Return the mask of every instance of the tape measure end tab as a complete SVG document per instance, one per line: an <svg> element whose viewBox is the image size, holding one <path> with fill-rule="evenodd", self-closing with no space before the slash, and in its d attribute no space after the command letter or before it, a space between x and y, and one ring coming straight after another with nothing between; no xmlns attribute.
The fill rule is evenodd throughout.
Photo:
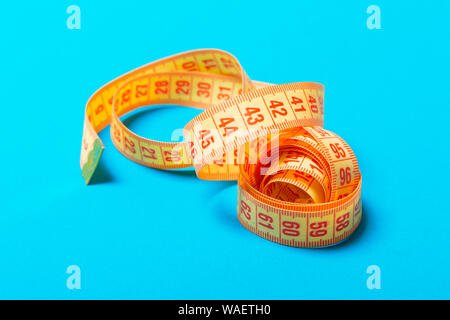
<svg viewBox="0 0 450 320"><path fill-rule="evenodd" d="M104 149L104 147L100 140L101 139L96 139L91 150L89 152L87 160L85 164L83 165L82 170L82 175L87 185L88 185L95 171L102 153Z"/></svg>

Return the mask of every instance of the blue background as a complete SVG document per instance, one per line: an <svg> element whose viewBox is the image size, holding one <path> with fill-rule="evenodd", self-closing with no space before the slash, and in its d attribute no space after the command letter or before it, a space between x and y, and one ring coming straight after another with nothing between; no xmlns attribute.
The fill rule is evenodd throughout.
<svg viewBox="0 0 450 320"><path fill-rule="evenodd" d="M3 1L0 9L1 101L3 119L1 129L0 298L41 298L78 299L82 298L245 299L339 299L450 298L450 210L448 191L449 142L447 138L450 97L448 88L449 26L450 1L257 1L200 1L196 2L132 1L125 2L76 0L39 3ZM209 47L227 50L238 58L252 79L276 83L315 81L325 84L325 127L342 136L355 150L363 176L363 219L360 227L348 241L338 246L324 249L296 249L269 242L245 230L236 219L237 188L235 182L211 182L199 180L191 170L178 173L150 169L127 160L112 145L108 129L99 134L106 147L93 185L86 186L80 173L79 156L85 103L91 94L104 83L132 69L157 59L187 50ZM180 107L148 108L128 118L127 125L139 135L168 141L174 128L182 128L198 111ZM67 290L65 268L73 264L81 267L81 290ZM67 8L72 3L81 7L81 31L66 28ZM373 3L381 8L381 31L366 28L367 7ZM373 263L381 268L381 290L368 290L366 268Z"/></svg>

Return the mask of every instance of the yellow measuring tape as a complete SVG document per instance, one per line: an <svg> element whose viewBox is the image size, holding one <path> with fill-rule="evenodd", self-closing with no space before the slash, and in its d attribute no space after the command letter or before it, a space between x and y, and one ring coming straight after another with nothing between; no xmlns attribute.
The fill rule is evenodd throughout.
<svg viewBox="0 0 450 320"><path fill-rule="evenodd" d="M317 247L335 244L349 236L357 227L361 218L361 175L354 153L344 140L332 132L323 129L324 88L321 84L309 82L275 85L251 81L235 57L224 51L213 49L204 49L178 54L149 64L132 71L110 82L94 93L87 103L85 116L80 163L85 181L89 183L104 148L97 133L111 123L111 137L118 150L128 158L145 166L162 169L173 169L194 166L198 178L209 180L238 180L238 218L242 225L252 232L266 239L282 244L298 247ZM146 139L135 134L122 123L119 117L137 108L157 104L182 105L206 110L185 125L183 132L185 142L163 142Z"/></svg>

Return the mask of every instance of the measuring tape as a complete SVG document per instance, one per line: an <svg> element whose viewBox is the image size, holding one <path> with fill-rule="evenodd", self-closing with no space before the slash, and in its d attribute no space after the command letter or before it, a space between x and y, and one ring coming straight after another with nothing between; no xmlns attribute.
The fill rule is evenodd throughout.
<svg viewBox="0 0 450 320"><path fill-rule="evenodd" d="M238 180L237 216L241 224L250 231L264 238L281 244L298 247L319 247L335 244L347 238L357 227L361 218L361 176L356 158L352 150L342 138L323 128L323 110L324 88L321 84L309 82L275 85L250 80L235 57L224 51L213 49L186 52L159 60L134 70L108 83L92 95L86 106L80 162L83 177L88 185L96 168L104 147L97 133L111 123L111 139L119 151L128 158L145 166L162 169L173 169L194 166L197 176L206 180ZM183 130L184 142L161 142L140 137L128 129L120 120L120 116L140 107L159 104L182 105L205 110L188 123Z"/></svg>

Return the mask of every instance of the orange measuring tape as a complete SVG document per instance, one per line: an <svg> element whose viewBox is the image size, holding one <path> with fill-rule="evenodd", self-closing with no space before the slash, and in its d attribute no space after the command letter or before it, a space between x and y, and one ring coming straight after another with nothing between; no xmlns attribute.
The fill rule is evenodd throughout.
<svg viewBox="0 0 450 320"><path fill-rule="evenodd" d="M204 49L178 54L149 64L132 71L110 82L93 94L86 107L80 163L83 177L88 184L95 170L104 147L97 133L111 123L111 137L118 150L128 158L145 166L162 169L173 169L194 166L197 176L206 180L238 180L237 216L242 225L252 232L264 238L281 244L298 247L319 247L335 244L347 238L357 227L361 218L361 176L356 158L352 150L342 138L323 128L324 102L324 88L321 84L309 82L275 85L250 80L235 57L224 51L213 49ZM183 131L184 142L163 142L142 138L131 131L120 121L120 116L140 107L158 104L181 105L205 110L186 125Z"/></svg>

